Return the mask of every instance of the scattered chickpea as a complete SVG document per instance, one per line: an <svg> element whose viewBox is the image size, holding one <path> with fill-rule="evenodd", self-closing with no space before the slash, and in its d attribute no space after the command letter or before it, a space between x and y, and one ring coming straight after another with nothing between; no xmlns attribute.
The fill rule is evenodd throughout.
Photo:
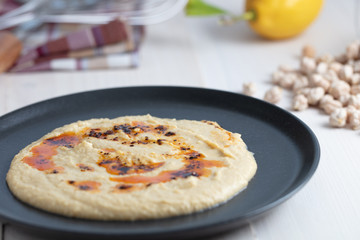
<svg viewBox="0 0 360 240"><path fill-rule="evenodd" d="M266 92L264 98L268 102L275 103L279 102L282 96L282 88L291 89L294 95L292 102L292 109L296 111L302 111L306 109L310 106L322 109L330 116L330 125L336 127L343 127L347 126L353 129L360 129L360 42L356 41L347 46L345 53L335 57L329 54L326 54L320 57L315 57L315 49L310 46L303 46L299 69L294 69L285 65L280 65L277 71L273 73L272 78L273 84L277 85Z"/></svg>
<svg viewBox="0 0 360 240"><path fill-rule="evenodd" d="M353 85L355 86L351 86L350 94L351 93L353 95L359 94L360 92L360 85Z"/></svg>
<svg viewBox="0 0 360 240"><path fill-rule="evenodd" d="M312 86L317 87L322 87L326 92L329 89L330 85L330 81L324 78L322 75L318 74L312 74L310 79L312 80L310 81Z"/></svg>
<svg viewBox="0 0 360 240"><path fill-rule="evenodd" d="M348 59L347 58L346 54L342 54L336 57L335 58L336 61L342 64L346 63Z"/></svg>
<svg viewBox="0 0 360 240"><path fill-rule="evenodd" d="M310 58L315 58L316 53L314 48L313 47L309 45L305 45L302 50L302 56Z"/></svg>
<svg viewBox="0 0 360 240"><path fill-rule="evenodd" d="M334 57L330 54L326 54L318 58L317 59L318 62L324 62L328 64L332 63L334 61Z"/></svg>
<svg viewBox="0 0 360 240"><path fill-rule="evenodd" d="M320 100L319 104L320 108L324 110L327 114L331 114L335 109L339 108L343 107L342 106L341 102L334 100L333 96L326 94L326 96L325 94L321 100Z"/></svg>
<svg viewBox="0 0 360 240"><path fill-rule="evenodd" d="M281 71L277 71L273 73L272 76L272 83L277 84L284 78L285 73Z"/></svg>
<svg viewBox="0 0 360 240"><path fill-rule="evenodd" d="M308 100L304 95L300 94L298 95L296 95L293 100L292 106L293 110L300 111L302 111L308 108Z"/></svg>
<svg viewBox="0 0 360 240"><path fill-rule="evenodd" d="M359 73L360 71L360 60L358 60L353 63L353 68L355 73Z"/></svg>
<svg viewBox="0 0 360 240"><path fill-rule="evenodd" d="M285 74L283 78L278 82L278 85L282 87L283 88L290 89L294 86L293 85L297 78L297 75L294 73L288 73L286 74Z"/></svg>
<svg viewBox="0 0 360 240"><path fill-rule="evenodd" d="M282 96L282 88L278 87L279 86L274 86L265 93L264 100L274 104L279 102L281 100Z"/></svg>
<svg viewBox="0 0 360 240"><path fill-rule="evenodd" d="M326 94L322 97L322 98L319 103L319 107L322 108L323 108L323 106L331 101L335 100L334 99L332 95Z"/></svg>
<svg viewBox="0 0 360 240"><path fill-rule="evenodd" d="M256 87L255 83L251 82L247 83L244 83L243 86L243 93L246 95L250 96L254 96L256 92Z"/></svg>
<svg viewBox="0 0 360 240"><path fill-rule="evenodd" d="M317 105L321 99L325 94L325 90L323 88L319 87L314 87L316 88L311 88L309 94L307 95L308 103L311 105Z"/></svg>
<svg viewBox="0 0 360 240"><path fill-rule="evenodd" d="M342 103L342 106L347 106L350 98L351 97L350 93L346 93L341 95L340 96L338 100Z"/></svg>
<svg viewBox="0 0 360 240"><path fill-rule="evenodd" d="M345 108L337 108L331 113L330 117L330 121L329 121L331 126L336 127L344 127L346 125L347 119L347 112Z"/></svg>
<svg viewBox="0 0 360 240"><path fill-rule="evenodd" d="M326 114L331 114L335 109L343 107L342 106L342 105L339 101L335 100L334 99L332 95L326 94L326 96L325 94L321 100L320 100L319 104L320 108L324 110Z"/></svg>
<svg viewBox="0 0 360 240"><path fill-rule="evenodd" d="M310 74L314 72L316 68L316 63L315 59L307 57L303 57L301 60L300 67L301 71L306 74Z"/></svg>
<svg viewBox="0 0 360 240"><path fill-rule="evenodd" d="M360 94L355 94L357 95L351 95L349 98L348 105L352 106L358 109L360 109Z"/></svg>
<svg viewBox="0 0 360 240"><path fill-rule="evenodd" d="M349 124L350 127L354 130L360 129L360 110L352 108L347 108L347 120Z"/></svg>
<svg viewBox="0 0 360 240"><path fill-rule="evenodd" d="M348 82L351 78L353 74L353 68L349 65L344 65L340 70L338 74L340 79Z"/></svg>
<svg viewBox="0 0 360 240"><path fill-rule="evenodd" d="M309 81L307 77L305 76L301 76L301 75L296 78L294 83L293 84L292 88L295 93L296 91L304 88L308 86L309 85Z"/></svg>
<svg viewBox="0 0 360 240"><path fill-rule="evenodd" d="M347 46L346 51L346 55L347 59L354 59L358 58L359 54L359 50L360 50L359 46L359 42L356 41L352 43Z"/></svg>
<svg viewBox="0 0 360 240"><path fill-rule="evenodd" d="M346 109L348 113L353 111L357 110L354 106L350 105L346 107Z"/></svg>
<svg viewBox="0 0 360 240"><path fill-rule="evenodd" d="M355 60L352 59L348 59L346 63L344 63L352 66L355 64Z"/></svg>
<svg viewBox="0 0 360 240"><path fill-rule="evenodd" d="M335 81L339 81L340 79L338 77L337 73L333 70L329 69L328 72L327 72L324 74L322 74L323 77L331 83Z"/></svg>
<svg viewBox="0 0 360 240"><path fill-rule="evenodd" d="M297 95L301 94L305 96L307 96L310 92L311 88L309 87L304 87L306 88L302 88L295 91L296 96Z"/></svg>
<svg viewBox="0 0 360 240"><path fill-rule="evenodd" d="M317 66L316 68L316 72L322 74L326 73L328 68L328 64L324 62L320 62Z"/></svg>
<svg viewBox="0 0 360 240"><path fill-rule="evenodd" d="M334 98L339 99L341 95L345 94L350 93L350 86L347 82L341 81L334 81L331 85L329 89L329 92Z"/></svg>
<svg viewBox="0 0 360 240"><path fill-rule="evenodd" d="M338 74L340 70L341 70L343 65L341 63L337 62L332 62L331 64L330 62L329 69L332 70L337 74Z"/></svg>
<svg viewBox="0 0 360 240"><path fill-rule="evenodd" d="M353 74L349 81L348 81L350 85L356 85L360 83L360 74L358 73L354 73L356 74Z"/></svg>
<svg viewBox="0 0 360 240"><path fill-rule="evenodd" d="M326 114L330 114L335 110L341 108L342 106L341 102L337 100L333 100L323 104L322 108L325 112Z"/></svg>

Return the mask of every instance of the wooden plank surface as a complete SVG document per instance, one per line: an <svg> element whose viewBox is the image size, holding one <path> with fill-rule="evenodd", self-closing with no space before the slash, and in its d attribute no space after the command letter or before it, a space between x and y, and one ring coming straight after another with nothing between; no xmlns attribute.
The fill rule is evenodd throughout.
<svg viewBox="0 0 360 240"><path fill-rule="evenodd" d="M257 97L262 98L264 91L270 87L269 81L270 75L282 62L297 66L297 57L302 46L309 43L315 46L319 53L330 53L337 54L344 51L345 46L356 38L354 19L354 1L344 1L328 0L320 17L311 28L299 37L284 41L274 42L264 41L251 32L244 22L231 27L222 28L216 24L216 19L189 19L180 15L164 24L148 27L145 42L141 50L141 65L139 69L80 72L67 72L24 74L8 74L0 76L0 115L35 102L57 96L81 91L113 87L151 85L180 85L206 87L241 92L243 82L255 82L258 87ZM248 223L237 230L211 239L271 239L360 239L360 209L359 205L360 199L360 163L359 132L345 129L333 129L328 126L328 117L316 110L294 113L311 127L319 139L322 151L321 161L317 172L308 184L296 195L264 217ZM23 233L15 227L6 225L4 240L36 239ZM227 0L220 3L225 7L241 11L242 1ZM279 105L286 109L290 108L290 98L287 94Z"/></svg>

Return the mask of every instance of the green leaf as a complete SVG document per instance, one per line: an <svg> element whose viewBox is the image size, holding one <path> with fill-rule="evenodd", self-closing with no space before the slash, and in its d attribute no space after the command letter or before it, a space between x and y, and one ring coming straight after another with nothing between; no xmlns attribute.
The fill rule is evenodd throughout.
<svg viewBox="0 0 360 240"><path fill-rule="evenodd" d="M200 16L219 15L226 14L227 12L226 10L222 9L204 2L203 0L189 0L186 6L185 11L188 16Z"/></svg>

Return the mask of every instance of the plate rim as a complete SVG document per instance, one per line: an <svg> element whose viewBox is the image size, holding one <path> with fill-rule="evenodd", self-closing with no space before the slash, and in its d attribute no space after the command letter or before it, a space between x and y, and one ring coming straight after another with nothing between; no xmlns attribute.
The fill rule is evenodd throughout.
<svg viewBox="0 0 360 240"><path fill-rule="evenodd" d="M203 230L210 228L215 228L227 224L232 224L256 217L264 213L286 201L300 191L311 179L319 166L321 151L319 142L315 134L310 127L299 118L292 113L280 107L262 100L234 92L216 89L200 87L179 86L159 85L137 86L115 87L97 89L93 90L81 91L50 98L29 104L0 116L0 122L5 120L11 116L41 105L58 100L64 99L78 95L83 95L93 93L109 91L116 91L126 89L160 89L187 90L206 91L225 94L235 95L247 98L262 104L264 104L271 108L273 108L290 116L306 129L313 142L314 157L311 160L311 166L303 177L299 183L290 186L291 190L283 193L281 197L259 208L255 209L244 215L225 221L218 222L206 225L207 226L193 226L187 228L190 232L194 231ZM19 221L8 216L4 216L0 211L0 218L4 224L14 224L21 227L28 228L35 228L35 230L56 232L60 233L83 235L81 231L68 230L63 228L54 227L54 225L45 228L35 223L29 225L28 221ZM164 230L160 233L140 233L120 234L116 236L133 237L144 237L146 234L148 237L172 235L184 231L182 230ZM99 237L114 236L112 232L110 235L91 232L90 234ZM0 128L0 132L5 131Z"/></svg>

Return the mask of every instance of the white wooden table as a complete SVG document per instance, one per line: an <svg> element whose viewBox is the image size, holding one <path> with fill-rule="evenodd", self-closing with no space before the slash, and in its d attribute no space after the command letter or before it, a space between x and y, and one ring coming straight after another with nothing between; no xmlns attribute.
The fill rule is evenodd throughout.
<svg viewBox="0 0 360 240"><path fill-rule="evenodd" d="M216 25L215 19L188 19L181 15L165 23L147 28L146 39L141 51L141 67L134 70L111 70L84 72L54 72L27 74L10 74L0 75L0 115L41 100L81 91L113 87L147 85L175 85L204 87L241 92L243 82L255 82L258 86L258 97L262 98L265 90L269 88L270 74L282 63L297 64L296 58L302 46L309 43L315 46L319 53L330 53L337 54L343 52L346 45L357 38L354 23L354 1L346 1L328 0L320 16L312 27L299 37L290 40L274 42L262 40L252 33L244 22L231 27L223 28ZM235 231L213 239L360 239L360 132L346 129L333 129L328 126L328 117L315 110L308 110L295 114L311 127L319 139L322 152L320 164L313 178L300 192L266 216L251 222ZM0 240L36 239L7 224L2 229ZM228 0L221 3L225 8L242 10L242 1ZM286 109L290 107L290 99L287 95L279 105Z"/></svg>

